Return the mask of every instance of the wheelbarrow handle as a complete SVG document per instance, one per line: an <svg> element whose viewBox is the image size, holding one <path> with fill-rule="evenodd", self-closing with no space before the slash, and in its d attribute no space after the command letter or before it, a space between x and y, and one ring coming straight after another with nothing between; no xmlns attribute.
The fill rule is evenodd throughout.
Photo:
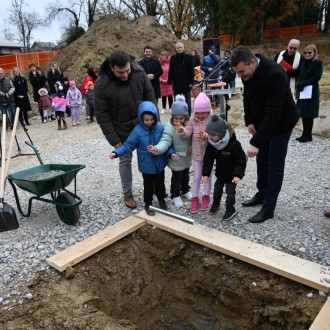
<svg viewBox="0 0 330 330"><path fill-rule="evenodd" d="M24 142L33 149L41 165L44 165L44 163L41 158L38 150L34 145L27 140L24 141Z"/></svg>

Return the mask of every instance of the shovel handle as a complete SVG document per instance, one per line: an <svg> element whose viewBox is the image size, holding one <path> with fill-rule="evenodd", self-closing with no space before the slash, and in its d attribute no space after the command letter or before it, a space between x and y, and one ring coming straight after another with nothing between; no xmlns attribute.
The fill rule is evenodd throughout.
<svg viewBox="0 0 330 330"><path fill-rule="evenodd" d="M20 109L21 108L17 107L15 116L14 123L11 135L10 143L9 146L7 159L5 168L4 181L3 185L5 190L5 188L6 182L9 170L10 163L11 161L13 148L15 139L16 131L18 123Z"/></svg>

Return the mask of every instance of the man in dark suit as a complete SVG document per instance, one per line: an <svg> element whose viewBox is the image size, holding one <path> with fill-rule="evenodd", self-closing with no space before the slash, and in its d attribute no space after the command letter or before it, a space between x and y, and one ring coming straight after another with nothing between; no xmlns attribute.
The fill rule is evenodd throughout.
<svg viewBox="0 0 330 330"><path fill-rule="evenodd" d="M153 87L155 96L157 101L161 97L160 88L160 82L159 77L163 74L163 70L159 61L159 60L152 58L153 54L152 49L150 46L145 46L144 49L144 54L145 58L139 62L139 65L142 66L147 75L147 76L151 83Z"/></svg>
<svg viewBox="0 0 330 330"><path fill-rule="evenodd" d="M261 210L255 215L248 220L252 223L259 223L274 217L274 211L283 182L285 162L289 141L292 131L298 120L299 116L290 90L289 81L287 74L277 63L257 54L255 55L247 46L239 46L233 52L231 59L231 65L238 76L242 78L244 88L243 99L245 118L245 124L252 137L246 153L247 158L256 156L257 166L257 182L256 186L258 191L252 199L242 202L242 205L248 207L262 204Z"/></svg>
<svg viewBox="0 0 330 330"><path fill-rule="evenodd" d="M191 89L193 85L194 81L194 76L193 59L191 55L185 53L184 43L178 41L175 46L176 50L176 54L171 57L169 69L168 82L169 85L172 85L175 96L179 94L183 94L185 98L188 107L189 117L191 114Z"/></svg>

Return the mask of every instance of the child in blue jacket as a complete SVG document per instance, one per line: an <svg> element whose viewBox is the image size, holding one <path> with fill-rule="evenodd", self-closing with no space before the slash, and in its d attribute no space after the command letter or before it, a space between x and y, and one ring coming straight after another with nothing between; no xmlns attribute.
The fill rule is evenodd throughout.
<svg viewBox="0 0 330 330"><path fill-rule="evenodd" d="M145 212L149 215L155 215L154 211L148 208L152 205L154 190L158 200L160 209L167 210L165 199L165 169L167 162L167 155L171 154L175 151L171 147L166 154L156 156L148 151L148 146L157 144L162 136L164 129L163 125L159 121L158 111L154 103L148 101L144 101L139 105L138 112L138 123L134 128L123 145L113 151L109 156L110 159L120 157L137 149L138 167L143 177Z"/></svg>

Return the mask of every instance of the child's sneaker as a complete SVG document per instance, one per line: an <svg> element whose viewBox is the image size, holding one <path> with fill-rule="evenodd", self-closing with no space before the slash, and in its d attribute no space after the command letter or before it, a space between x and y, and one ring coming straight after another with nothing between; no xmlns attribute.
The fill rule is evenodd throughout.
<svg viewBox="0 0 330 330"><path fill-rule="evenodd" d="M190 191L186 193L181 196L185 198L189 201L193 200L192 199L192 195Z"/></svg>
<svg viewBox="0 0 330 330"><path fill-rule="evenodd" d="M225 213L223 217L223 220L227 221L228 220L232 219L237 213L236 209L235 209L234 205L230 204L227 204Z"/></svg>
<svg viewBox="0 0 330 330"><path fill-rule="evenodd" d="M167 206L165 200L163 199L164 200L159 200L159 208L163 210L167 210Z"/></svg>
<svg viewBox="0 0 330 330"><path fill-rule="evenodd" d="M214 201L209 211L210 214L213 215L217 213L220 207L220 204L214 203Z"/></svg>
<svg viewBox="0 0 330 330"><path fill-rule="evenodd" d="M175 207L179 208L183 207L183 203L181 197L179 196L180 197L175 197L172 199L173 203L175 206Z"/></svg>
<svg viewBox="0 0 330 330"><path fill-rule="evenodd" d="M148 216L154 216L155 214L155 212L149 208L150 206L150 204L145 204L145 210Z"/></svg>
<svg viewBox="0 0 330 330"><path fill-rule="evenodd" d="M207 210L209 207L210 197L206 195L203 195L202 198L201 210Z"/></svg>
<svg viewBox="0 0 330 330"><path fill-rule="evenodd" d="M199 201L198 197L192 197L191 202L191 210L190 208L191 213L196 213L198 211L199 205Z"/></svg>

